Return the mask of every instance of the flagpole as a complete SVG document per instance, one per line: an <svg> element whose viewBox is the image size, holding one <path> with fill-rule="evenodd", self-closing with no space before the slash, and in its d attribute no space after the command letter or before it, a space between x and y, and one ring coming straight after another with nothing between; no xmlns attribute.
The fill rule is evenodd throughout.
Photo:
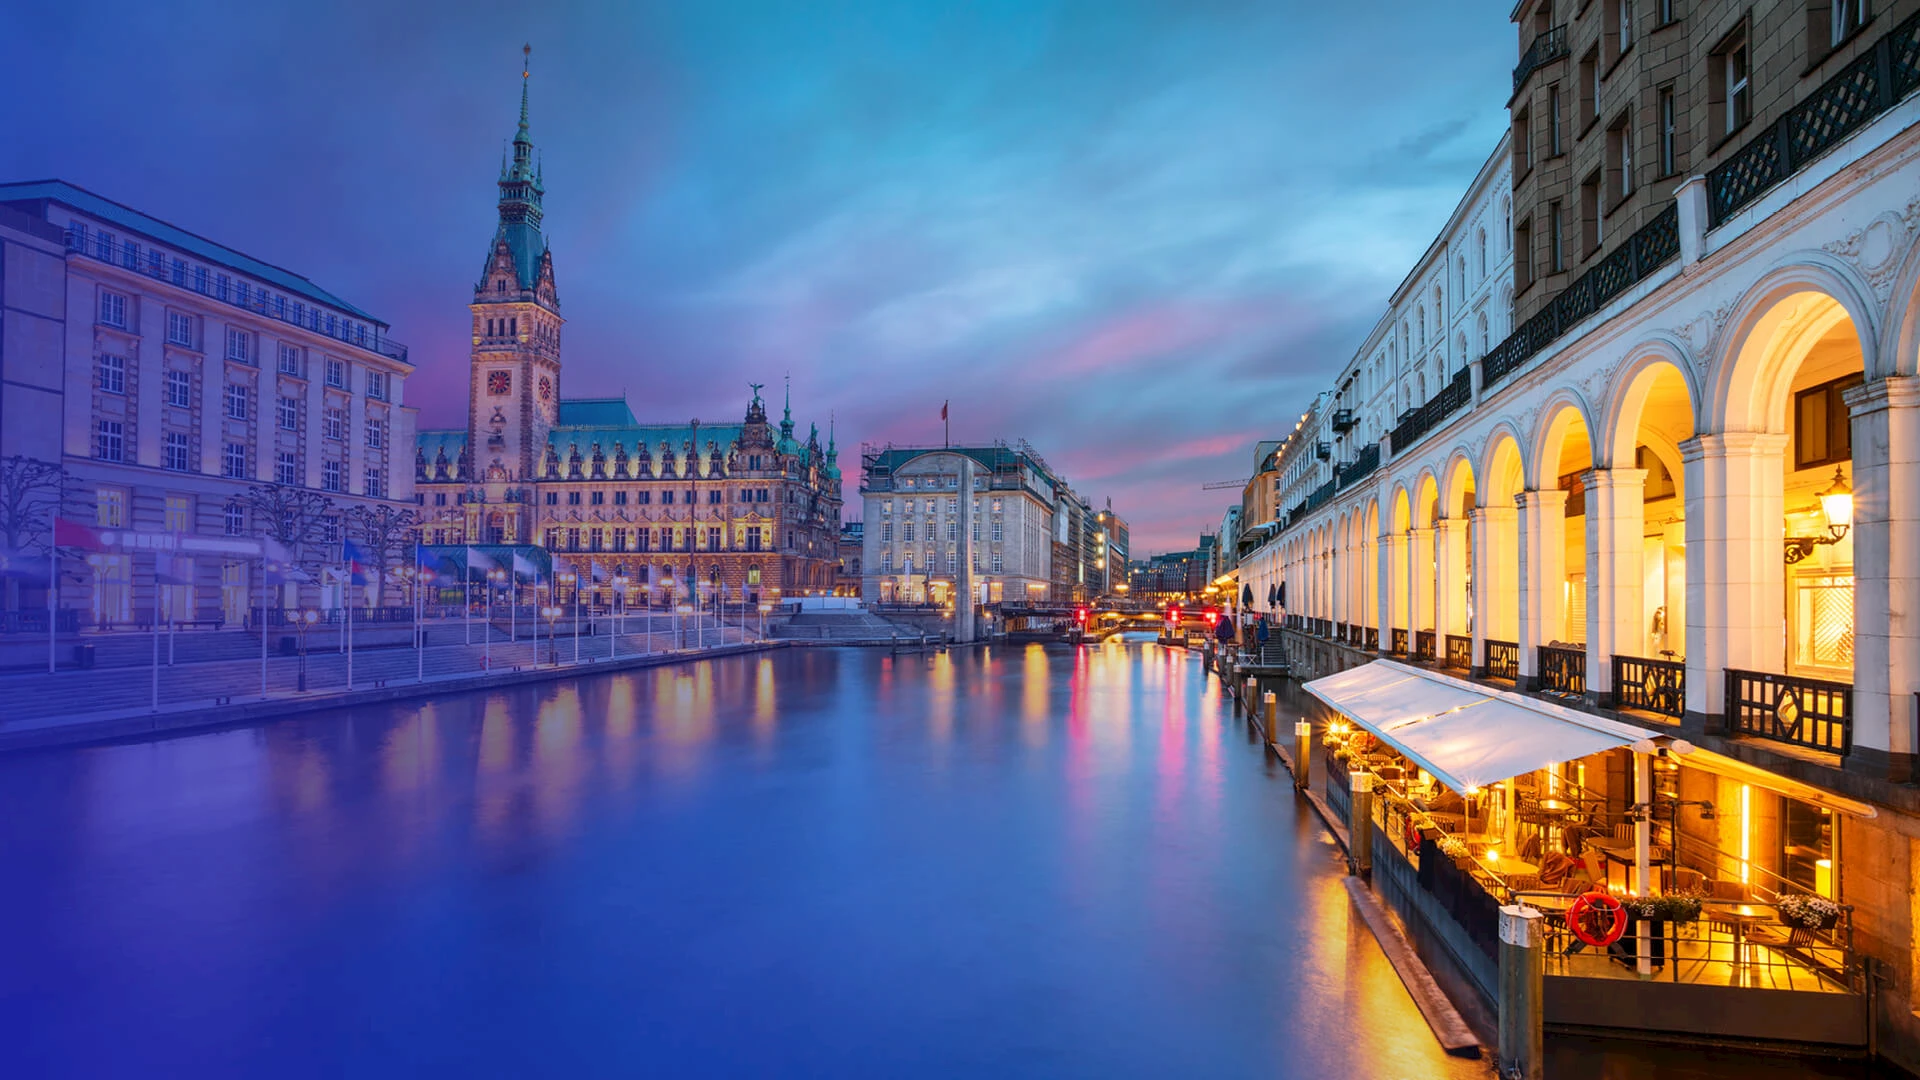
<svg viewBox="0 0 1920 1080"><path fill-rule="evenodd" d="M420 560L420 545L416 542L416 571L414 582L416 613L415 625L417 681L424 682L424 589L425 583L423 565Z"/></svg>
<svg viewBox="0 0 1920 1080"><path fill-rule="evenodd" d="M580 657L580 613L579 609L580 593L578 586L578 576L576 572L573 584L573 661L578 664Z"/></svg>
<svg viewBox="0 0 1920 1080"><path fill-rule="evenodd" d="M346 611L347 690L352 691L354 684L353 663L354 659L353 642L353 599L352 588L354 575L353 564L349 562L347 578L345 585Z"/></svg>
<svg viewBox="0 0 1920 1080"><path fill-rule="evenodd" d="M48 619L49 623L48 658L50 675L56 673L57 653L57 630L58 546L53 541L50 521L49 548Z"/></svg>
<svg viewBox="0 0 1920 1080"><path fill-rule="evenodd" d="M472 548L469 544L465 549L466 561L463 570L463 596L465 639L467 645L471 645L471 615L470 580L472 565Z"/></svg>
<svg viewBox="0 0 1920 1080"><path fill-rule="evenodd" d="M262 592L260 608L261 654L261 695L264 699L268 693L268 641L267 618L268 581L266 552L263 544L260 562Z"/></svg>
<svg viewBox="0 0 1920 1080"><path fill-rule="evenodd" d="M157 606L159 598L158 567L159 556L155 555L156 565L154 586L156 609L151 614L152 647L151 654L151 711L157 711L159 706L159 623Z"/></svg>
<svg viewBox="0 0 1920 1080"><path fill-rule="evenodd" d="M517 565L510 562L509 573L510 635L514 644L517 645Z"/></svg>

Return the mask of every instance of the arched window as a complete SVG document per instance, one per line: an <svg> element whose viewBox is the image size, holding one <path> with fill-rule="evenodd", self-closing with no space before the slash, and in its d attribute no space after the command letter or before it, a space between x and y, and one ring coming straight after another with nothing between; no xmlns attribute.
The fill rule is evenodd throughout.
<svg viewBox="0 0 1920 1080"><path fill-rule="evenodd" d="M1456 295L1464 294L1468 287L1467 268L1467 261L1463 253L1457 260Z"/></svg>
<svg viewBox="0 0 1920 1080"><path fill-rule="evenodd" d="M1476 245L1477 253L1477 274L1479 278L1484 278L1487 273L1487 239L1485 227L1481 227L1477 231Z"/></svg>
<svg viewBox="0 0 1920 1080"><path fill-rule="evenodd" d="M1462 366L1469 362L1469 345L1466 333L1463 331L1458 334L1456 342L1456 353L1455 360L1457 365Z"/></svg>
<svg viewBox="0 0 1920 1080"><path fill-rule="evenodd" d="M1484 357L1490 350L1489 323L1484 310L1477 317L1477 328L1479 340L1479 356Z"/></svg>
<svg viewBox="0 0 1920 1080"><path fill-rule="evenodd" d="M1424 348L1426 343L1426 332L1427 328L1425 307L1418 307L1416 311L1416 323L1418 331L1413 347L1418 348Z"/></svg>
<svg viewBox="0 0 1920 1080"><path fill-rule="evenodd" d="M1512 249L1513 238L1512 233L1511 206L1509 197L1502 197L1500 205L1501 221L1502 249L1503 253L1510 253Z"/></svg>

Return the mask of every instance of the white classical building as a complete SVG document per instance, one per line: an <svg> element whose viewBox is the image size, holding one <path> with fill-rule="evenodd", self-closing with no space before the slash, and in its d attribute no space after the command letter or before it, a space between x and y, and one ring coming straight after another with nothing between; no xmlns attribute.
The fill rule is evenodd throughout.
<svg viewBox="0 0 1920 1080"><path fill-rule="evenodd" d="M206 536L256 536L243 493L255 485L279 485L322 493L334 506L321 525L336 547L351 507L412 503L414 416L401 397L410 366L405 348L386 337L386 324L303 277L62 181L0 184L0 205L47 223L63 235L65 336L56 346L63 377L34 420L43 456L56 457L66 474L62 516L99 527ZM257 560L208 556L178 558L168 568L176 583L157 583L153 555L121 551L72 557L62 579L84 581L89 625L140 622L159 614L174 620L242 622L260 599ZM306 600L338 600L333 591L310 591Z"/></svg>
<svg viewBox="0 0 1920 1080"><path fill-rule="evenodd" d="M862 597L869 603L949 603L963 588L964 555L971 544L978 603L1047 599L1052 585L1057 509L1067 489L1032 448L1024 443L960 447L892 447L862 449L862 486L864 534ZM968 506L961 504L961 476L965 462L971 462L973 495Z"/></svg>
<svg viewBox="0 0 1920 1080"><path fill-rule="evenodd" d="M1763 58L1754 71L1780 89L1764 109L1742 97L1750 40L1785 19L1799 48L1802 14L1786 5L1690 7L1702 81L1696 88L1597 82L1583 114L1621 119L1590 148L1596 171L1562 165L1574 135L1554 76L1600 37L1591 58L1641 42L1649 64L1665 24L1586 24L1581 13L1542 3L1517 8L1525 51L1516 76L1514 160L1532 175L1508 180L1490 167L1335 387L1306 416L1284 456L1295 470L1278 533L1241 565L1256 595L1285 582L1289 647L1315 671L1391 654L1636 718L1763 769L1713 794L1727 818L1719 858L1734 887L1813 891L1847 904L1855 944L1876 960L1881 1051L1920 1061L1913 927L1920 922L1920 827L1910 794L1920 734L1920 121L1920 18L1906 3L1874 25L1807 22L1808 39L1835 59L1819 80L1801 78L1807 57ZM1481 215L1489 242L1506 235L1506 191L1536 191L1525 220L1511 226L1527 261L1506 272L1491 249L1485 279L1475 277ZM1459 285L1464 261L1468 290L1446 307L1444 344L1418 328ZM1820 858L1801 871L1787 834L1799 827ZM1523 290L1520 325L1506 325L1510 283ZM1586 216L1560 198L1578 184Z"/></svg>

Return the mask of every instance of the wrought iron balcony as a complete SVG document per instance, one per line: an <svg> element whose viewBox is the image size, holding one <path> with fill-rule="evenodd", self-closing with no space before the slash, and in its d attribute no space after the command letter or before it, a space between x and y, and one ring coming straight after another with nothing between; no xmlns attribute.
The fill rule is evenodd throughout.
<svg viewBox="0 0 1920 1080"><path fill-rule="evenodd" d="M1672 204L1569 286L1486 355L1482 362L1482 390L1490 389L1582 320L1680 254L1677 205ZM1396 436L1395 449L1397 453L1401 444Z"/></svg>
<svg viewBox="0 0 1920 1080"><path fill-rule="evenodd" d="M1852 750L1853 688L1850 684L1779 674L1726 669L1725 702L1727 728L1736 735L1749 735L1846 756Z"/></svg>
<svg viewBox="0 0 1920 1080"><path fill-rule="evenodd" d="M1353 461L1340 467L1336 472L1337 489L1343 490L1358 482L1377 468L1380 460L1380 448L1376 442L1363 448Z"/></svg>
<svg viewBox="0 0 1920 1080"><path fill-rule="evenodd" d="M1331 425L1334 431L1343 433L1353 428L1356 423L1353 410L1349 409L1339 409L1332 414Z"/></svg>
<svg viewBox="0 0 1920 1080"><path fill-rule="evenodd" d="M1920 86L1920 12L1908 18L1707 174L1710 225L1716 227L1896 104Z"/></svg>
<svg viewBox="0 0 1920 1080"><path fill-rule="evenodd" d="M1517 94L1533 71L1553 61L1567 56L1569 52L1565 23L1540 33L1522 56L1513 73L1513 92Z"/></svg>
<svg viewBox="0 0 1920 1080"><path fill-rule="evenodd" d="M1330 460L1332 452L1332 443L1323 441L1316 444L1315 451L1316 458L1320 460Z"/></svg>
<svg viewBox="0 0 1920 1080"><path fill-rule="evenodd" d="M1463 368L1446 386L1424 404L1405 413L1390 435L1391 447L1394 454L1402 453L1453 413L1466 406L1471 399L1471 378L1469 370Z"/></svg>

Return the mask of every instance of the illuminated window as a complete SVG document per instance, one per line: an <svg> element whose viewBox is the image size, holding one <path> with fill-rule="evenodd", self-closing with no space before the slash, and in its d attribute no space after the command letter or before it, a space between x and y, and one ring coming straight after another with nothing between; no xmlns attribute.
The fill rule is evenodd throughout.
<svg viewBox="0 0 1920 1080"><path fill-rule="evenodd" d="M1852 671L1854 659L1854 585L1852 577L1829 574L1798 575L1793 582L1794 666Z"/></svg>

